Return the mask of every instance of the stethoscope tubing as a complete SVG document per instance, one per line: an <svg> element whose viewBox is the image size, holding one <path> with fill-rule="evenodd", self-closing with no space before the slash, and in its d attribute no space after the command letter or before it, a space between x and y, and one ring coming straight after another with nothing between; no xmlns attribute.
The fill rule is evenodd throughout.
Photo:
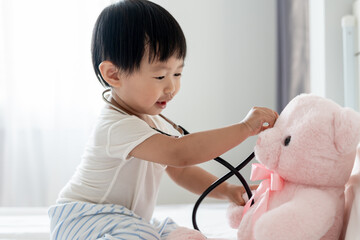
<svg viewBox="0 0 360 240"><path fill-rule="evenodd" d="M248 164L254 157L255 155L253 151L244 161L235 168L233 166L223 159L219 157L213 159L229 169L231 171L228 173L220 178L208 187L200 196L194 206L192 214L192 221L194 229L198 230L200 231L196 221L196 214L199 206L206 196L218 186L222 183L226 181L231 177L234 175L238 178L244 187L246 191L249 200L253 196L250 188L246 181L243 177L239 172L242 168Z"/></svg>
<svg viewBox="0 0 360 240"><path fill-rule="evenodd" d="M251 161L255 155L253 151L246 159L235 168L229 163L225 160L223 158L219 157L214 158L214 160L221 164L231 171L220 178L212 184L202 193L197 201L194 206L192 214L192 221L194 229L199 230L196 220L196 215L198 208L205 197L219 185L227 180L234 175L238 178L244 187L248 197L248 199L251 199L252 193L250 188L246 181L240 173L239 171ZM169 119L160 114L160 116L177 130L181 134L185 136L186 135L190 134L186 129L181 126L176 124ZM122 114L129 115L129 114L116 106L109 101L105 95L112 90L107 88L102 94L103 100L113 108ZM158 129L154 128L153 129L165 135L172 136Z"/></svg>

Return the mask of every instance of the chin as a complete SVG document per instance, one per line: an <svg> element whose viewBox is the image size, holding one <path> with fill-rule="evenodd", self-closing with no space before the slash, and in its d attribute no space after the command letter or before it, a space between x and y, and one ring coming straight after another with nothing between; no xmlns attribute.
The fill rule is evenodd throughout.
<svg viewBox="0 0 360 240"><path fill-rule="evenodd" d="M162 110L152 110L154 111L149 111L145 112L145 114L150 115L152 116L161 114Z"/></svg>

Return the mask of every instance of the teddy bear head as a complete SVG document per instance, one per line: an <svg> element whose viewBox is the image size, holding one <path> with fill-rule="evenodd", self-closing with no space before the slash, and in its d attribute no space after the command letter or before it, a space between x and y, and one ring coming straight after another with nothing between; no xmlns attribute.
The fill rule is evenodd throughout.
<svg viewBox="0 0 360 240"><path fill-rule="evenodd" d="M273 128L268 129L259 134L255 149L255 155L258 161L265 165L269 169L275 171L285 180L300 184L335 187L342 186L346 183L350 175L353 165L355 157L356 149L360 139L360 114L352 109L342 107L331 100L311 94L301 94L294 98L284 109L281 113Z"/></svg>

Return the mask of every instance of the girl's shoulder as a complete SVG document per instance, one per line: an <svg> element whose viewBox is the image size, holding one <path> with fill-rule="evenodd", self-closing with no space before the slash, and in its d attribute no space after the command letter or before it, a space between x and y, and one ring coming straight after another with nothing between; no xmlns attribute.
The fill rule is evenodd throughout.
<svg viewBox="0 0 360 240"><path fill-rule="evenodd" d="M111 123L115 123L119 121L126 120L133 120L135 121L140 120L135 116L121 113L111 108L104 107L101 111L99 117L98 116L99 121L107 122Z"/></svg>
<svg viewBox="0 0 360 240"><path fill-rule="evenodd" d="M145 121L134 115L124 114L117 111L111 108L103 108L98 119L98 125L103 126L107 126L110 128L119 128L126 127L140 130L145 128L150 131L154 131L153 127L163 131L168 132L168 127L164 121L160 116L154 115L153 116L149 115L148 116L150 120L151 124L149 124Z"/></svg>
<svg viewBox="0 0 360 240"><path fill-rule="evenodd" d="M152 135L157 132L153 129L144 121L133 115L128 115L120 113L115 110L109 109L104 108L99 115L93 131L93 138L98 140L97 141L96 145L106 144L115 145L119 146L129 142L134 141L134 139L145 137Z"/></svg>

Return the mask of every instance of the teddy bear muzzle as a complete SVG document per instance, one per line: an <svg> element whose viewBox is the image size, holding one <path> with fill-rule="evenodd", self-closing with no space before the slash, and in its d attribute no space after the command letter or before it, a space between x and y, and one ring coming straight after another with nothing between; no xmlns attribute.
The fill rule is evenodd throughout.
<svg viewBox="0 0 360 240"><path fill-rule="evenodd" d="M254 147L256 159L263 164L270 168L274 168L277 166L279 159L280 152L280 148L284 145L284 139L281 133L277 129L273 128L265 131L260 134L259 135L256 144L255 149Z"/></svg>

